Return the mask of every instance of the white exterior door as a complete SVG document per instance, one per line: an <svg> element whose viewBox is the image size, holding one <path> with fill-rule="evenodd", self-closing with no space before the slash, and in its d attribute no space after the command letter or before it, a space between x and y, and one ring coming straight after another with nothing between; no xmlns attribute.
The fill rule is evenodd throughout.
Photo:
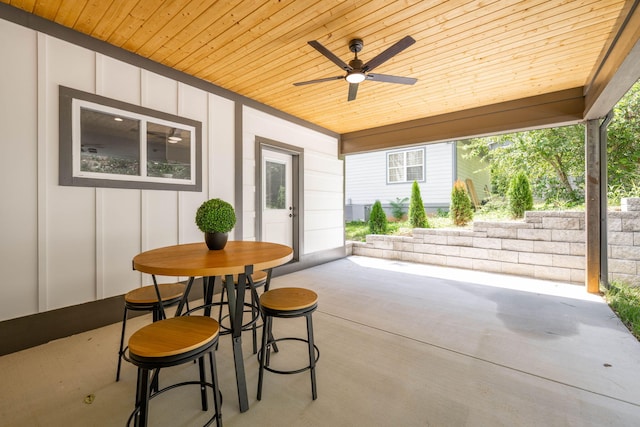
<svg viewBox="0 0 640 427"><path fill-rule="evenodd" d="M262 179L262 241L278 243L289 246L293 246L293 222L294 208L292 204L292 155L275 151L263 150Z"/></svg>

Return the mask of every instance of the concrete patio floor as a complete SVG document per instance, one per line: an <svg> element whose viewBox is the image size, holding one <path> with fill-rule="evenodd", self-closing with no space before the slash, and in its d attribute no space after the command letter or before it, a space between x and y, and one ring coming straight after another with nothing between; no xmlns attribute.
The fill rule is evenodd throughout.
<svg viewBox="0 0 640 427"><path fill-rule="evenodd" d="M223 397L223 419L225 426L640 426L640 345L599 296L587 294L582 286L355 256L272 279L272 287L297 286L312 288L319 294L319 309L313 314L316 342L321 352L317 370L319 398L312 402L308 373L287 376L266 373L262 401L255 400L258 364L251 352L250 334L243 335L250 408L248 412L238 413L230 337L222 336L217 356ZM123 426L134 404L135 367L124 365L121 382L114 382L120 324L116 324L1 357L0 426ZM202 425L208 417L199 408L198 391L193 388L180 388L151 400L151 426ZM273 331L279 336L304 335L303 319L276 320ZM161 379L162 383L195 378L198 369L191 364L166 370ZM283 348L273 362L300 365L298 348ZM143 315L128 322L129 333L151 320ZM94 396L91 404L84 398Z"/></svg>

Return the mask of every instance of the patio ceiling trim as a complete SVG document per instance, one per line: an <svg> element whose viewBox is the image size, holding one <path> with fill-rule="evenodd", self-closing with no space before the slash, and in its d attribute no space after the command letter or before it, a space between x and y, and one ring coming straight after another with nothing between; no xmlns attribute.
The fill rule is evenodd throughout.
<svg viewBox="0 0 640 427"><path fill-rule="evenodd" d="M588 81L592 82L585 88L585 110L584 115L585 121L604 117L640 77L640 0L635 0L629 7L629 12L625 15L625 19L618 33L608 49L594 74Z"/></svg>
<svg viewBox="0 0 640 427"><path fill-rule="evenodd" d="M390 125L359 131L341 134L340 154L345 155L422 143L433 143L448 140L484 136L510 131L531 129L560 124L568 124L580 122L583 118L584 106L583 87L570 89L476 108Z"/></svg>

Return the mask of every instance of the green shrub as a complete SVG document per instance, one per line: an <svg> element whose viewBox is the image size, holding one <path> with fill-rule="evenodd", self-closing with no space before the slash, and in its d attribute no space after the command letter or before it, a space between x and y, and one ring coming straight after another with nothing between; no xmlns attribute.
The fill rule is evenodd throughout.
<svg viewBox="0 0 640 427"><path fill-rule="evenodd" d="M416 228L428 228L429 225L421 196L420 189L417 181L413 181L409 212L408 214L411 227Z"/></svg>
<svg viewBox="0 0 640 427"><path fill-rule="evenodd" d="M510 211L514 218L522 218L525 211L533 209L533 197L530 183L525 173L520 170L512 179L509 186L508 195Z"/></svg>
<svg viewBox="0 0 640 427"><path fill-rule="evenodd" d="M448 218L450 217L449 213L446 209L438 208L437 207L436 217L439 218Z"/></svg>
<svg viewBox="0 0 640 427"><path fill-rule="evenodd" d="M391 209L393 217L398 221L401 221L404 215L405 211L404 203L408 201L407 197L401 199L401 198L397 197L395 201L390 201Z"/></svg>
<svg viewBox="0 0 640 427"><path fill-rule="evenodd" d="M638 184L640 177L638 174L630 174L624 183L614 184L616 185L609 184L607 196L608 198L608 204L611 206L620 206L622 198L635 198L640 197L640 184Z"/></svg>
<svg viewBox="0 0 640 427"><path fill-rule="evenodd" d="M369 231L373 234L386 234L387 230L387 219L383 209L380 201L378 199L374 204L370 213L369 224Z"/></svg>
<svg viewBox="0 0 640 427"><path fill-rule="evenodd" d="M464 226L470 222L473 218L473 210L471 201L467 192L465 184L460 180L456 180L453 186L451 196L450 215L452 220L456 226Z"/></svg>

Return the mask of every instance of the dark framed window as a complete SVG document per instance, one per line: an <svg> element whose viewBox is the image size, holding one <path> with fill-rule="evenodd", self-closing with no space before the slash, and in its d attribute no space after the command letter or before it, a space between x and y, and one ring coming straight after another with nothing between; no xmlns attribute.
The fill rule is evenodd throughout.
<svg viewBox="0 0 640 427"><path fill-rule="evenodd" d="M201 167L201 123L193 120L60 86L60 160L59 185L193 191L201 191L202 172Z"/></svg>
<svg viewBox="0 0 640 427"><path fill-rule="evenodd" d="M425 181L425 149L422 148L399 151L387 152L387 183L404 183L416 181L421 182Z"/></svg>

